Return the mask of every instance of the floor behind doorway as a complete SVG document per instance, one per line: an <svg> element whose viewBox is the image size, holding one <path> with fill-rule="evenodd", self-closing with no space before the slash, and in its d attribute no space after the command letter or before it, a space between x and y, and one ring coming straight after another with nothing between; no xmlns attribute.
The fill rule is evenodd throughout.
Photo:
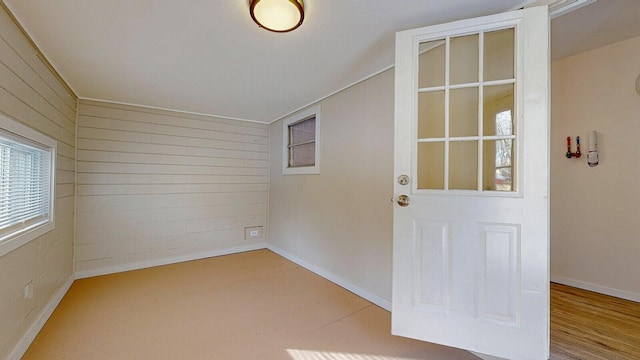
<svg viewBox="0 0 640 360"><path fill-rule="evenodd" d="M563 285L551 283L551 360L635 360L640 359L640 303L630 301Z"/></svg>

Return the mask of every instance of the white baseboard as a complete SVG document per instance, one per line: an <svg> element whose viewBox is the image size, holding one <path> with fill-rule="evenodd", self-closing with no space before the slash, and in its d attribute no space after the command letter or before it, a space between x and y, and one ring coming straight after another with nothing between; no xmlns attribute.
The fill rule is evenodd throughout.
<svg viewBox="0 0 640 360"><path fill-rule="evenodd" d="M391 301L383 298L357 286L345 279L329 272L321 267L301 259L287 251L270 244L266 248L305 268L351 292L391 312Z"/></svg>
<svg viewBox="0 0 640 360"><path fill-rule="evenodd" d="M61 301L75 280L73 273L62 286L57 291L44 308L34 323L30 327L11 352L8 357L9 360L19 360L25 353L44 325Z"/></svg>
<svg viewBox="0 0 640 360"><path fill-rule="evenodd" d="M551 281L557 283L574 287L603 294L624 299L636 302L640 302L640 294L616 289L581 281L559 276L551 275Z"/></svg>
<svg viewBox="0 0 640 360"><path fill-rule="evenodd" d="M117 273L153 267L178 263L183 262L203 259L212 257L268 248L266 243L260 243L258 244L254 244L223 249L203 252L153 260L130 263L123 264L101 268L81 271L76 271L75 276L76 279L80 279Z"/></svg>

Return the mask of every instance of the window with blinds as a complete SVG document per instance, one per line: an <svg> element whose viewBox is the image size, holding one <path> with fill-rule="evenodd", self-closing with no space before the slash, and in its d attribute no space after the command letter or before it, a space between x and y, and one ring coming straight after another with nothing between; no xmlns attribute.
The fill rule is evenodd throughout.
<svg viewBox="0 0 640 360"><path fill-rule="evenodd" d="M2 117L0 133L0 255L18 247L47 231L53 229L53 164L55 157L55 142L49 138L8 118ZM7 251L8 243L12 243L11 248Z"/></svg>
<svg viewBox="0 0 640 360"><path fill-rule="evenodd" d="M319 138L320 106L316 106L287 118L283 122L283 174L319 174Z"/></svg>
<svg viewBox="0 0 640 360"><path fill-rule="evenodd" d="M288 148L289 152L288 165L290 167L298 167L315 166L315 124L316 118L313 116L309 118L295 123L288 126L289 130L289 141Z"/></svg>

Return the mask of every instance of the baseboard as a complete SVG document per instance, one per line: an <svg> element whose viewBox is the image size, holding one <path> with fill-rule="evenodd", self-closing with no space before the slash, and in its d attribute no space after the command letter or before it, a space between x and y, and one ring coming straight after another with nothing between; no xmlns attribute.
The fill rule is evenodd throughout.
<svg viewBox="0 0 640 360"><path fill-rule="evenodd" d="M559 276L555 276L551 275L551 281L557 283L574 287L603 294L632 301L636 302L640 302L640 294L616 289L581 281Z"/></svg>
<svg viewBox="0 0 640 360"><path fill-rule="evenodd" d="M14 348L7 358L10 360L19 360L25 353L44 325L61 301L75 280L73 273L58 290L44 308L36 320L28 329Z"/></svg>
<svg viewBox="0 0 640 360"><path fill-rule="evenodd" d="M80 271L76 271L75 276L76 279L80 279L117 273L153 267L203 259L218 256L226 255L268 248L266 243L260 243L258 244L254 244L229 248L211 251L202 252L172 257L139 262L118 265L95 269Z"/></svg>
<svg viewBox="0 0 640 360"><path fill-rule="evenodd" d="M357 286L345 279L341 277L331 273L325 269L301 259L285 250L271 244L269 244L266 248L277 254L309 270L326 279L351 292L391 312L391 301L383 298Z"/></svg>

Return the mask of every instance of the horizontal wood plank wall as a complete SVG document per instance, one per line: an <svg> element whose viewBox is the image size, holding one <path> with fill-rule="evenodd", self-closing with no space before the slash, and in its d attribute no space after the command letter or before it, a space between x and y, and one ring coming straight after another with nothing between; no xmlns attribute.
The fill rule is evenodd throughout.
<svg viewBox="0 0 640 360"><path fill-rule="evenodd" d="M245 240L245 227L263 226L262 234L266 234L269 144L268 125L107 103L81 100L79 108L78 143L78 207L76 253L76 272L89 272L101 269L127 268L136 263L148 264L159 260L177 258L266 242L262 237Z"/></svg>
<svg viewBox="0 0 640 360"><path fill-rule="evenodd" d="M47 306L57 292L73 274L73 238L75 159L75 133L76 99L40 59L37 52L6 11L0 5L0 113L20 122L58 141L56 169L55 229L19 248L0 257L0 316L0 359L7 358ZM24 287L31 282L34 288L33 298L27 299L23 296Z"/></svg>

